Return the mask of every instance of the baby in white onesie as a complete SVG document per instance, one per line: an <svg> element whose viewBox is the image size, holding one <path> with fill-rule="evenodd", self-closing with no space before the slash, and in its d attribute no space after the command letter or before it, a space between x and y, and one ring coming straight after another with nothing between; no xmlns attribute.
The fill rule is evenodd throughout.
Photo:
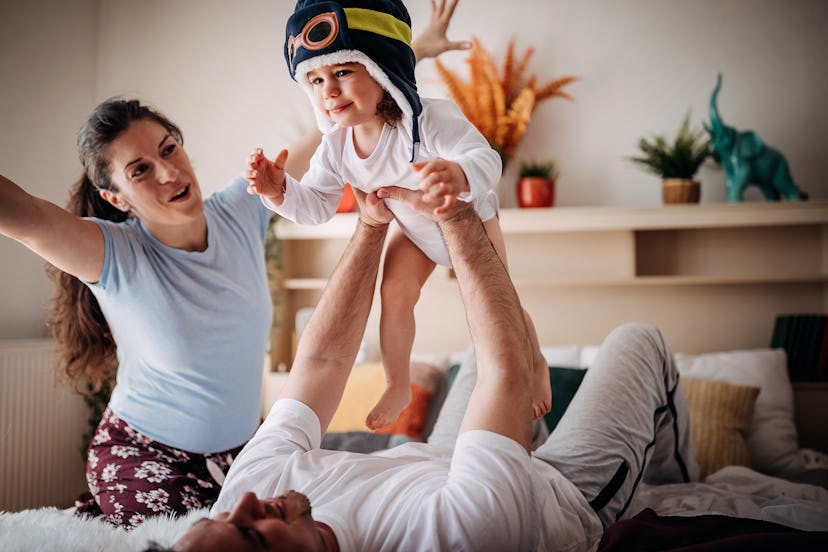
<svg viewBox="0 0 828 552"><path fill-rule="evenodd" d="M299 181L284 171L288 150L282 150L272 162L258 149L249 156L246 174L250 191L261 195L265 204L279 215L302 224L320 224L332 218L348 183L357 191L369 193L390 185L420 191L430 198L442 199L442 211L457 201L472 202L497 253L506 265L505 245L497 216L497 198L492 190L502 171L500 156L451 101L419 98L414 77L415 58L411 46L410 20L402 3L398 3L400 14L373 11L357 7L331 9L328 3L301 22L293 22L284 50L291 76L304 87L312 101L324 139L312 157L309 170ZM437 264L451 267L448 252L436 223L394 200L385 200L403 232L393 236L386 252L381 289L380 346L388 388L365 420L371 430L393 423L410 400L409 362L415 334L414 309L421 289ZM552 407L548 370L531 319L523 312L529 330L534 365L533 414L538 419Z"/></svg>

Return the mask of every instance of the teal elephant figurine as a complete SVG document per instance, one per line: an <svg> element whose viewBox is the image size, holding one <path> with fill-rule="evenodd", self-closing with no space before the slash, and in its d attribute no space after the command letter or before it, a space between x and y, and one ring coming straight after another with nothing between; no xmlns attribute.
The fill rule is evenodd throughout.
<svg viewBox="0 0 828 552"><path fill-rule="evenodd" d="M705 125L713 146L713 158L724 166L726 174L726 183L727 201L732 202L741 202L745 188L750 185L757 185L761 190L765 198L770 201L779 201L781 197L795 201L808 199L808 195L801 190L792 179L786 158L780 151L766 145L754 131L739 131L723 123L718 109L717 99L722 83L722 77L719 73L710 101L710 126Z"/></svg>

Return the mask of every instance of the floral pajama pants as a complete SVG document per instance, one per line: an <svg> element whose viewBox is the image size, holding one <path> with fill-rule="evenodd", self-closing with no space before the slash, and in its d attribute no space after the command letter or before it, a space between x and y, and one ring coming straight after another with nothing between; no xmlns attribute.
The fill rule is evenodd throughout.
<svg viewBox="0 0 828 552"><path fill-rule="evenodd" d="M155 441L141 433L119 418L107 407L88 450L86 475L90 492L85 493L76 500L76 515L103 515L111 524L129 529L138 526L147 518L160 515L183 515L189 511L212 506L217 497L229 466L242 447L207 455L183 451Z"/></svg>

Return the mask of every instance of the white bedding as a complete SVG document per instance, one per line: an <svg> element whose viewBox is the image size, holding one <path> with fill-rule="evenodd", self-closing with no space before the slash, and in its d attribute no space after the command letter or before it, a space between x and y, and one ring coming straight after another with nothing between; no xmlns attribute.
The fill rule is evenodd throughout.
<svg viewBox="0 0 828 552"><path fill-rule="evenodd" d="M651 508L661 515L688 516L706 514L718 514L771 521L799 529L828 531L828 490L817 486L792 483L785 480L764 475L744 467L729 466L717 472L701 483L654 486L643 486L628 511L627 517L631 517L645 508ZM95 520L75 518L70 512L50 508L12 513L0 513L0 549L5 552L52 551L141 551L151 539L163 545L170 545L196 520L207 515L207 510L199 510L181 519L155 518L129 533Z"/></svg>
<svg viewBox="0 0 828 552"><path fill-rule="evenodd" d="M765 475L742 466L728 466L707 477L703 482L654 486L644 485L634 499L625 517L633 516L645 508L650 508L660 515L691 516L705 514L714 514L770 521L798 529L814 531L828 531L828 490L819 486L794 483L778 478Z"/></svg>

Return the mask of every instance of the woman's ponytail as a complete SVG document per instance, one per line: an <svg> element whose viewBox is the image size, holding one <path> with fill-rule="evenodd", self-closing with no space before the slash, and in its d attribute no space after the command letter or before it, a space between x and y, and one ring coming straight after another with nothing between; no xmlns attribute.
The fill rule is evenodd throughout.
<svg viewBox="0 0 828 552"><path fill-rule="evenodd" d="M90 396L107 385L117 366L116 346L105 318L95 297L87 286L75 277L47 263L46 270L56 289L51 303L49 325L67 378L79 393ZM72 188L67 210L78 216L88 216L117 221L124 220L127 215L103 200L89 178L84 174Z"/></svg>

